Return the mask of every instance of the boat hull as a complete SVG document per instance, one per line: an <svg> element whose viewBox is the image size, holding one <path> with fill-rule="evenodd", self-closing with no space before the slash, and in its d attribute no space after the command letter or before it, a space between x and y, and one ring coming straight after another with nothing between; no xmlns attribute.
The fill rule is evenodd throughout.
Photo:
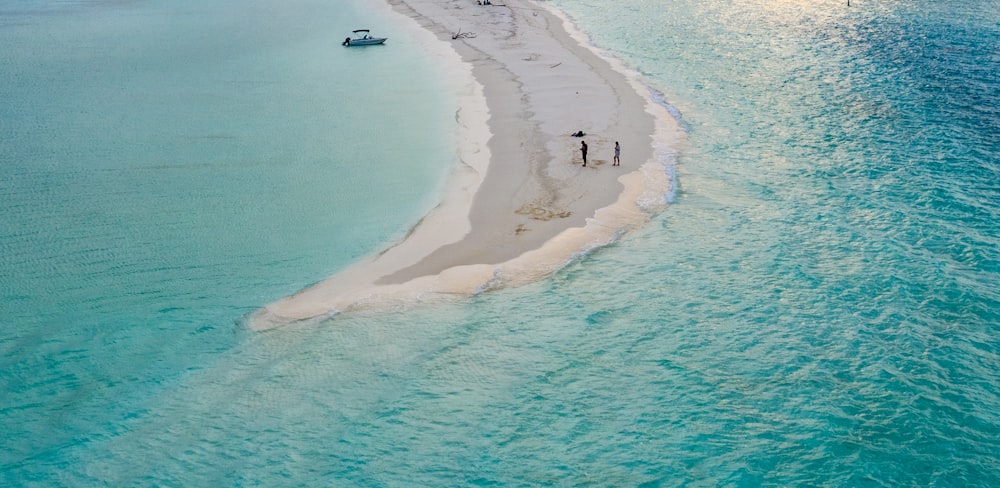
<svg viewBox="0 0 1000 488"><path fill-rule="evenodd" d="M384 43L388 38L370 38L368 39L350 39L344 41L343 46L347 47L360 46L379 45Z"/></svg>

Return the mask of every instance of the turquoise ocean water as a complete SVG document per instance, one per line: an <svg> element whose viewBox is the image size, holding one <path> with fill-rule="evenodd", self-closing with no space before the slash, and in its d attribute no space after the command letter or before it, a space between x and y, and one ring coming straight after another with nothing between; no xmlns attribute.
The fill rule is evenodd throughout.
<svg viewBox="0 0 1000 488"><path fill-rule="evenodd" d="M406 21L377 3L354 0L270 2L41 2L0 0L0 451L0 484L7 486L268 486L645 485L998 486L1000 477L1000 88L1000 6L994 1L800 1L554 2L600 47L643 75L655 98L676 112L688 137L668 169L676 173L679 190L648 226L573 262L547 281L450 304L340 317L329 323L251 334L240 320L259 307L316 281L398 238L434 204L454 157L454 100ZM340 49L346 31L367 26L391 37L385 48Z"/></svg>

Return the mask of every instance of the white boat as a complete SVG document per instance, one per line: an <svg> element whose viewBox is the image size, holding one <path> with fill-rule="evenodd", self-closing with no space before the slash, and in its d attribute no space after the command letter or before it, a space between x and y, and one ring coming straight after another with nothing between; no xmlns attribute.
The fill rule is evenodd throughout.
<svg viewBox="0 0 1000 488"><path fill-rule="evenodd" d="M353 31L354 38L349 37L344 40L342 44L344 46L361 46L382 44L388 39L383 37L374 37L370 35L370 31L367 29L359 29Z"/></svg>

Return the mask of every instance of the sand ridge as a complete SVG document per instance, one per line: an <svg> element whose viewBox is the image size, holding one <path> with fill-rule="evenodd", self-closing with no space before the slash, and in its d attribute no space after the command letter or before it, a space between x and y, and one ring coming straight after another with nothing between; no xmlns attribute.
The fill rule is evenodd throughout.
<svg viewBox="0 0 1000 488"><path fill-rule="evenodd" d="M502 4L480 5L474 0L387 0L394 10L411 18L440 41L461 68L457 72L464 80L457 120L459 160L441 202L398 243L301 292L271 304L249 317L250 328L261 330L303 320L321 318L359 308L385 307L455 295L467 296L491 289L531 282L546 277L580 253L614 240L622 229L641 224L649 216L636 206L656 170L653 135L674 130L652 115L650 103L636 83L568 33L560 16L531 0L502 0ZM615 141L622 145L622 166L610 165ZM588 166L583 166L580 148L581 139L588 143ZM579 129L587 134L581 138L569 135Z"/></svg>

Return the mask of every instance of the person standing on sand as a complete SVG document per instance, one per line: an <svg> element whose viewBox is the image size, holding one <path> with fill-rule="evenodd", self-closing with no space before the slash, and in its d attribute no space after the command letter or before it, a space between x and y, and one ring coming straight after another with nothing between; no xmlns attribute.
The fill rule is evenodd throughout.
<svg viewBox="0 0 1000 488"><path fill-rule="evenodd" d="M587 155L588 147L585 141L581 141L581 149L583 161L583 166L586 167L587 163Z"/></svg>
<svg viewBox="0 0 1000 488"><path fill-rule="evenodd" d="M618 140L617 142L616 140L614 149L613 166L620 166L620 146Z"/></svg>

